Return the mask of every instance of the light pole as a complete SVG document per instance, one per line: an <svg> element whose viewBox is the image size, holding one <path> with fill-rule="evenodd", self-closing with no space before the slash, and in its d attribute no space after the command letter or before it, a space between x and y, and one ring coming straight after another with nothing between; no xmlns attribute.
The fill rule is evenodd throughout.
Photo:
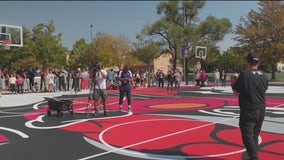
<svg viewBox="0 0 284 160"><path fill-rule="evenodd" d="M91 33L91 38L90 43L92 43L93 39L93 37L92 32L93 34L92 30L93 26L91 23L90 27L91 31L90 29Z"/></svg>
<svg viewBox="0 0 284 160"><path fill-rule="evenodd" d="M90 53L92 56L93 52L93 43L92 45L93 39L93 32L92 28L93 30L93 26L91 23L90 28L90 30L91 34L90 32L91 37L90 44Z"/></svg>

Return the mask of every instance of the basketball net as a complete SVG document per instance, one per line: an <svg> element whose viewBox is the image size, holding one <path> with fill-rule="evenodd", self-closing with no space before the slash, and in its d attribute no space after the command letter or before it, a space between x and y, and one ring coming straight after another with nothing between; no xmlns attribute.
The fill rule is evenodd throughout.
<svg viewBox="0 0 284 160"><path fill-rule="evenodd" d="M4 49L6 50L10 50L10 45L8 45L12 43L11 42L10 40L2 40L2 44Z"/></svg>

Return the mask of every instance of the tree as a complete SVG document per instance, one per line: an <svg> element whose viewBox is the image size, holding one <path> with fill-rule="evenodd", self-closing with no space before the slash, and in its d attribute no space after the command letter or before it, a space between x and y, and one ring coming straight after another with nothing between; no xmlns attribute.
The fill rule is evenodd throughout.
<svg viewBox="0 0 284 160"><path fill-rule="evenodd" d="M221 56L219 60L219 64L221 64L221 66L225 69L227 69L233 71L237 71L237 72L241 70L245 65L243 60L241 59L243 59L239 54L235 54L235 52L233 50L229 49L230 50L225 51Z"/></svg>
<svg viewBox="0 0 284 160"><path fill-rule="evenodd" d="M90 44L88 44L84 38L82 38L78 40L73 44L72 50L70 54L70 67L74 69L79 67L81 68L87 66L90 62L91 58L90 60L89 54L90 48Z"/></svg>
<svg viewBox="0 0 284 160"><path fill-rule="evenodd" d="M13 70L20 70L25 68L30 65L37 66L41 65L36 61L36 60L32 54L32 44L31 33L27 28L23 27L23 39L24 43L23 47L19 47L11 46L12 47L8 50L4 50L3 48L0 48L0 54L1 52L0 61L0 67L6 69L7 69L8 72L11 72Z"/></svg>
<svg viewBox="0 0 284 160"><path fill-rule="evenodd" d="M151 38L161 42L161 44L167 45L167 50L172 54L173 60L173 69L175 69L179 55L179 52L181 45L186 45L188 49L189 57L187 57L186 62L193 57L192 53L194 53L195 46L199 45L206 46L210 46L223 39L224 35L230 31L231 24L228 19L218 19L212 16L210 16L204 21L200 23L198 19L198 13L206 3L203 1L167 1L165 2L161 2L157 7L157 13L163 16L162 18L151 25L146 25L142 30L140 34L142 36L148 36ZM188 68L186 64L186 72ZM186 76L187 78L187 71Z"/></svg>
<svg viewBox="0 0 284 160"><path fill-rule="evenodd" d="M222 68L222 65L219 63L218 63L221 58L222 55L220 53L217 47L214 48L213 46L211 47L207 47L210 48L210 53L207 57L207 58L203 60L201 58L200 62L204 69L208 72L213 72L214 70L214 69L218 68ZM193 67L195 63L196 65L195 61L197 61L200 59L196 59L196 60L192 62L195 62L190 64L192 64L192 68Z"/></svg>
<svg viewBox="0 0 284 160"><path fill-rule="evenodd" d="M135 50L133 53L138 59L148 65L152 64L154 60L154 58L158 55L160 51L159 44L155 42L151 41L144 41L142 40L137 43L134 44Z"/></svg>
<svg viewBox="0 0 284 160"><path fill-rule="evenodd" d="M32 29L33 34L32 35L32 39L34 44L32 49L32 53L33 53L37 61L43 66L44 74L47 75L49 65L58 65L58 64L62 66L66 65L65 56L66 48L64 48L60 42L61 40L61 33L57 34L59 35L54 35L55 29L55 27L53 21L51 21L46 24L41 23L34 27Z"/></svg>
<svg viewBox="0 0 284 160"><path fill-rule="evenodd" d="M259 4L259 12L251 10L247 16L247 19L243 18L242 17L241 22L237 27L235 32L238 36L234 39L239 42L238 46L246 49L249 51L255 51L260 53L262 61L260 62L263 64L271 67L272 71L272 75L271 79L275 81L276 64L280 61L284 59L283 52L284 54L284 1L261 1L257 4Z"/></svg>
<svg viewBox="0 0 284 160"><path fill-rule="evenodd" d="M55 29L55 27L53 21L50 21L46 24L41 23L33 28L32 27L33 35L32 39L35 45L34 44L33 52L37 60L42 64L48 65L53 63L54 64L58 63L62 65L66 64L64 55L66 50L62 45L60 42L61 42L61 33L57 34L59 35L54 35Z"/></svg>
<svg viewBox="0 0 284 160"><path fill-rule="evenodd" d="M99 32L93 40L90 49L90 55L87 57L93 61L98 61L106 67L119 66L119 67L125 63L123 62L129 61L133 61L130 59L129 53L131 50L131 48L129 40L125 38L120 36L118 37L112 36L106 33L103 33Z"/></svg>

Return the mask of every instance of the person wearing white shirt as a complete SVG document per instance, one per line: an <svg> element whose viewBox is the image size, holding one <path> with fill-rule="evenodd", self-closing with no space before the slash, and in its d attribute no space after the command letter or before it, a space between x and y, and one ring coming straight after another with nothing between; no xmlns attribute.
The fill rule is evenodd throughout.
<svg viewBox="0 0 284 160"><path fill-rule="evenodd" d="M16 95L16 78L12 73L10 78L9 79L9 83L10 89L13 95L14 92Z"/></svg>
<svg viewBox="0 0 284 160"><path fill-rule="evenodd" d="M95 113L98 113L99 102L99 98L101 98L103 105L104 114L106 117L106 102L107 96L106 87L106 83L107 71L104 69L103 69L101 65L98 65L98 67L96 71L93 71L94 75L93 74L94 85L93 100L94 98Z"/></svg>

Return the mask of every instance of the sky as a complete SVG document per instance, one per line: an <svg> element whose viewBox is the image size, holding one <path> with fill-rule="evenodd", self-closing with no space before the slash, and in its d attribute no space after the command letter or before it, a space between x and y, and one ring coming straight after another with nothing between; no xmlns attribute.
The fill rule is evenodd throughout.
<svg viewBox="0 0 284 160"><path fill-rule="evenodd" d="M114 36L122 36L128 38L131 42L136 42L136 34L140 32L145 24L152 24L162 17L156 13L156 8L160 1L0 1L0 24L5 24L21 26L31 29L40 23L47 24L48 21L53 21L55 26L56 31L55 34L62 33L62 42L63 46L71 50L74 43L81 38L85 38L89 43L92 36L94 38L97 32L102 32L110 34ZM210 15L211 15L217 18L228 18L233 25L233 30L240 21L240 17L246 17L250 10L258 10L258 1L206 1L206 5L200 10L199 16L200 20L205 20ZM218 43L221 51L224 51L237 43L231 39L234 35L231 34L226 36L224 40Z"/></svg>

